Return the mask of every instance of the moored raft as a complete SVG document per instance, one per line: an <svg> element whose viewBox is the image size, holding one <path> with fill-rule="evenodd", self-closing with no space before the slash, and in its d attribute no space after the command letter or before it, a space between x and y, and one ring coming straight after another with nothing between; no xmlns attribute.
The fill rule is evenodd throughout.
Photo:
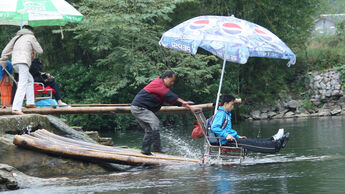
<svg viewBox="0 0 345 194"><path fill-rule="evenodd" d="M117 147L104 146L102 145L91 143L60 136L52 133L44 129L40 129L30 134L15 135L13 142L16 145L25 148L33 149L48 153L80 159L92 161L98 161L107 162L130 165L175 165L196 164L200 163L200 160L180 157L164 154L155 153L151 156L141 154L139 150Z"/></svg>

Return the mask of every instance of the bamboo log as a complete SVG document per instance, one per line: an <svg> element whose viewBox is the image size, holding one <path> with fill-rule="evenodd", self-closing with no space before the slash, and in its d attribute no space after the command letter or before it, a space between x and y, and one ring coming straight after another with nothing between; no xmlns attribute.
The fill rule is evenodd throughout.
<svg viewBox="0 0 345 194"><path fill-rule="evenodd" d="M73 139L60 136L57 135L49 132L43 129L40 129L31 134L33 136L39 138L45 139L56 142L63 143L70 145L75 145L87 148L95 148L106 151L114 151L126 153L127 150L127 153L129 149L126 149L117 147L107 146L96 144L78 140Z"/></svg>
<svg viewBox="0 0 345 194"><path fill-rule="evenodd" d="M30 135L41 139L43 139L48 140L58 144L81 147L87 149L110 152L115 152L118 154L130 155L129 154L142 157L150 158L169 159L167 160L172 159L172 157L171 156L167 157L168 156L164 154L160 154L156 153L155 156L150 156L138 154L139 150L124 148L118 147L106 146L98 144L91 143L64 137L60 136L43 129L39 129ZM182 158L182 162L183 161L197 162L199 160L184 158ZM175 157L173 157L173 161L174 160L181 160L181 158Z"/></svg>
<svg viewBox="0 0 345 194"><path fill-rule="evenodd" d="M77 149L84 149L108 153L108 152L116 154L125 155L137 156L139 157L150 158L161 159L179 161L185 161L190 162L197 163L200 161L193 159L176 157L170 156L163 154L155 153L155 156L150 156L139 154L139 150L125 148L108 146L90 143L72 139L56 135L45 130L41 129L42 130L38 130L31 134L31 135L40 139L45 139L54 142L54 143L63 145L67 146L71 146L80 147Z"/></svg>
<svg viewBox="0 0 345 194"><path fill-rule="evenodd" d="M63 141L55 141L50 139L50 140L47 141L52 141L54 144L58 145L62 145L66 148L70 148L80 152L86 151L93 152L109 154L114 154L118 155L131 156L146 158L150 158L168 160L181 161L198 162L198 160L188 159L189 158L170 157L164 156L160 155L160 156L156 154L155 156L151 156L143 155L138 153L138 150L129 150L128 148L127 152L117 152L120 150L112 149L106 149L108 150L101 149L99 148L103 145L99 145L100 147L95 146L98 144L94 144L94 147L92 147L86 146L88 147L77 145L79 144L73 144L67 143ZM40 139L43 137L35 136L36 137ZM135 152L137 153L133 153L133 151ZM107 146L102 146L105 147Z"/></svg>
<svg viewBox="0 0 345 194"><path fill-rule="evenodd" d="M101 156L99 153L88 152L75 149L77 148L72 148L64 146L60 146L50 142L30 136L20 136L16 135L13 143L20 146L37 150L48 153L70 157L81 159L85 159L93 161L95 161L99 160L105 162L114 162L114 163L135 165L142 164L146 164L144 160L138 159L134 159L133 160L131 156L120 156L116 157L116 156L102 154Z"/></svg>
<svg viewBox="0 0 345 194"><path fill-rule="evenodd" d="M27 114L29 113L46 114L104 114L125 113L130 113L130 106L111 106L107 107L70 107L48 108L23 108L22 111ZM190 111L188 109L184 107L170 106L164 106L157 112L160 113L177 113L186 112ZM193 107L197 108L206 109L210 109L214 108L212 103L207 103L209 104L205 104L193 105ZM10 109L1 109L0 111L0 115L8 115L12 114Z"/></svg>
<svg viewBox="0 0 345 194"><path fill-rule="evenodd" d="M21 136L15 136L14 143L23 147L37 149L41 151L58 155L68 156L70 157L82 159L86 159L94 161L98 161L113 162L122 164L137 165L146 164L155 165L159 165L161 161L160 160L154 161L150 160L146 160L143 158L138 157L129 155L118 155L114 153L108 152L110 153L103 153L98 151L86 150L81 148L63 145L55 144L52 142L40 139L26 135ZM178 162L174 162L166 161L165 164L179 164Z"/></svg>
<svg viewBox="0 0 345 194"><path fill-rule="evenodd" d="M141 164L156 165L164 164L171 165L169 164L177 165L199 163L198 160L191 159L172 156L167 155L163 154L155 154L155 156L149 156L140 154L138 150L127 150L127 152L122 152L127 149L121 148L111 148L111 147L74 140L69 142L65 141L70 138L61 137L60 139L56 139L57 135L51 133L45 130L39 130L29 135L16 135L14 138L13 143L19 146L27 148L36 149L45 152L82 159L110 162L133 165L143 165ZM84 145L77 145L78 142Z"/></svg>

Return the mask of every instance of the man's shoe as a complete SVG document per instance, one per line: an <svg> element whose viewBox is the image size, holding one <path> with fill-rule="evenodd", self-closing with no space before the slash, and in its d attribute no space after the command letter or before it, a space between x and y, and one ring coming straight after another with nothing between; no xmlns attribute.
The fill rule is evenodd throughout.
<svg viewBox="0 0 345 194"><path fill-rule="evenodd" d="M165 153L170 149L166 148L162 148L161 144L161 140L159 131L157 130L156 130L152 132L153 139L152 144L153 142L153 152L161 153Z"/></svg>
<svg viewBox="0 0 345 194"><path fill-rule="evenodd" d="M278 141L274 140L273 141L275 144L275 152L279 152L282 147L281 145L281 143L282 145L281 140L276 140Z"/></svg>
<svg viewBox="0 0 345 194"><path fill-rule="evenodd" d="M36 105L30 104L24 106L27 108L36 108Z"/></svg>
<svg viewBox="0 0 345 194"><path fill-rule="evenodd" d="M141 154L148 155L148 156L152 156L153 154L150 152L146 152L148 153L141 151Z"/></svg>
<svg viewBox="0 0 345 194"><path fill-rule="evenodd" d="M282 145L281 143L282 148L285 148L287 143L288 143L289 138L290 134L288 131L282 138Z"/></svg>
<svg viewBox="0 0 345 194"><path fill-rule="evenodd" d="M169 148L162 148L155 150L154 148L153 152L162 153L167 153L169 150Z"/></svg>
<svg viewBox="0 0 345 194"><path fill-rule="evenodd" d="M284 134L284 130L282 127L281 130L280 128L276 134L272 136L273 140L278 140L282 138Z"/></svg>

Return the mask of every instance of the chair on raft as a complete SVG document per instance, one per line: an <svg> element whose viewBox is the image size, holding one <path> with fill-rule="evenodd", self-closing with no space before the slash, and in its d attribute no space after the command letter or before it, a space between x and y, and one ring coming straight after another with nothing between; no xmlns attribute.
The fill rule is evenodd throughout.
<svg viewBox="0 0 345 194"><path fill-rule="evenodd" d="M202 111L203 110L198 110L194 112L194 114L201 128L205 138L204 147L204 154L202 162L205 163L213 163L215 158L217 162L233 162L237 160L238 160L241 164L247 154L247 150L243 148L238 146L237 142L235 139L234 146L225 146L220 144L220 139L221 141L222 137L215 137L214 133L213 133L208 129L206 128L207 124L207 120L204 115Z"/></svg>
<svg viewBox="0 0 345 194"><path fill-rule="evenodd" d="M45 87L43 83L39 82L34 82L34 86L35 100L50 99L54 98L53 97L54 92L55 94L55 90L49 87Z"/></svg>
<svg viewBox="0 0 345 194"><path fill-rule="evenodd" d="M48 86L49 87L45 87L43 83L41 82L34 82L34 90L35 100L53 99L53 95L55 92L56 91L52 88ZM18 73L14 73L14 78L16 81L12 88L12 98L11 103L13 102L13 98L14 98L17 87L18 79L19 81L18 75L19 77Z"/></svg>

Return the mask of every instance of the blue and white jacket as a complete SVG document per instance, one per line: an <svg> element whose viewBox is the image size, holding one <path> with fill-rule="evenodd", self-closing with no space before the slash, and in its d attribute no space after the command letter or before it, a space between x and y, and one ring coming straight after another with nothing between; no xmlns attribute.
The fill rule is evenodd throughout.
<svg viewBox="0 0 345 194"><path fill-rule="evenodd" d="M223 144L227 143L226 136L229 134L235 138L239 138L239 136L235 130L233 129L232 128L231 117L231 113L226 111L222 106L219 107L213 122L211 126L211 130L215 133L217 137L222 137L225 139L221 139L221 144ZM222 127L223 123L226 118L229 119L225 128L223 130ZM219 111L219 110L223 110L221 111Z"/></svg>

